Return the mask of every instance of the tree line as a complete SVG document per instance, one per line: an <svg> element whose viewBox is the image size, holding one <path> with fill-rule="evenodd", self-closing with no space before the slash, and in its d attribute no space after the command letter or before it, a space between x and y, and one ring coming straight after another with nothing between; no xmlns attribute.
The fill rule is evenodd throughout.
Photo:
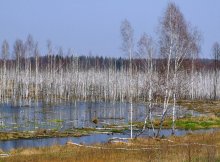
<svg viewBox="0 0 220 162"><path fill-rule="evenodd" d="M1 96L1 101L3 102L15 98L24 98L24 91L29 98L34 100L34 88L37 83L40 89L38 96L46 95L46 90L51 91L52 86L67 86L67 79L72 78L76 79L78 76L78 80L69 80L68 84L70 84L71 89L78 89L73 95L80 100L84 98L91 99L91 91L94 91L94 99L110 101L114 98L114 102L128 99L129 94L126 89L130 77L132 78L133 87L135 96L135 101L146 101L148 87L149 60L144 58L132 58L132 76L129 75L129 59L125 58L116 58L97 56L75 56L77 55L62 52L58 53L52 52L46 55L41 54L37 46L33 46L29 55L25 54L23 56L23 52L28 52L23 43L22 48L18 47L17 42L21 42L16 40L14 45L13 52L9 52L9 46L6 40L2 44L2 55L0 60ZM194 99L212 99L219 98L219 88L214 84L218 78L219 60L213 59L202 59L196 58L194 61L194 70L193 74L194 78ZM191 87L191 69L191 59L185 58L182 63L179 79L180 80L179 87L180 87L178 95L181 99L191 99L190 91ZM152 61L153 76L154 81L152 86L153 90L153 98L159 100L164 82L162 79L165 73L164 64L168 61L164 58L153 58ZM81 93L82 89L87 90L87 97L84 95L76 95ZM69 96L74 93L66 92L59 96ZM112 94L119 96L119 91L123 97L112 97ZM80 80L81 78L87 78L87 84L82 82L86 82L86 80ZM124 85L115 84L116 82L125 83ZM19 49L24 49L21 56ZM90 77L89 73L92 73L96 76ZM95 75L103 75L103 79ZM81 89L77 88L76 85L80 86L82 83ZM106 97L101 96L104 91ZM27 39L33 39L30 35ZM96 85L100 82L104 82L102 84ZM91 82L92 77L94 79L93 83ZM106 82L112 85L107 86ZM122 80L117 80L114 78L119 78ZM174 62L172 58L170 62ZM59 93L58 89L55 93ZM206 91L201 90L206 88ZM57 84L62 83L63 85Z"/></svg>

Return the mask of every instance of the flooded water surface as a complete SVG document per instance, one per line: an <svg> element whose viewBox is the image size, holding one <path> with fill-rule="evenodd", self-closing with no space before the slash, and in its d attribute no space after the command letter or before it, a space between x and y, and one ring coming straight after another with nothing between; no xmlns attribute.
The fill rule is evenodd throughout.
<svg viewBox="0 0 220 162"><path fill-rule="evenodd" d="M36 103L31 106L21 107L17 106L13 106L10 104L5 104L1 105L0 110L0 131L28 131L38 129L52 129L63 130L75 128L96 127L101 127L106 124L127 124L130 119L130 103L116 103L94 102L74 102L76 103L49 105L51 104L38 103L36 107ZM133 121L143 121L146 115L147 109L144 104L133 104ZM185 109L177 107L177 117L188 115L198 115L196 112L188 111ZM153 117L155 118L159 117L162 111L160 106L154 106L153 111ZM94 119L98 119L98 123L93 123Z"/></svg>
<svg viewBox="0 0 220 162"><path fill-rule="evenodd" d="M128 124L130 120L130 103L116 103L94 102L79 102L64 104L58 104L54 105L42 103L40 103L22 107L18 106L13 106L10 104L2 104L0 108L0 130L4 132L7 131L29 131L41 129L53 129L61 131L71 129L77 128L96 127L102 127L109 124ZM129 131L119 134L114 134L110 133L106 134L92 134L88 136L76 137L53 138L31 139L24 139L4 141L0 141L0 148L7 151L8 150L17 148L36 147L50 146L55 144L64 145L68 141L73 141L79 143L89 144L107 142L110 138L114 137L118 137L129 138L130 136ZM133 121L144 121L148 108L143 104L133 104ZM196 116L201 114L191 111L189 111L183 108L177 107L177 117L180 117L188 115L192 115ZM161 116L162 109L159 105L153 107L153 118L157 118ZM168 136L171 134L171 130L166 129L161 130L161 135ZM185 135L190 131L184 130L176 130L176 135ZM141 136L148 136L152 131L146 132ZM171 111L169 111L167 115L171 115ZM99 122L93 122L96 118ZM212 131L211 129L207 131Z"/></svg>

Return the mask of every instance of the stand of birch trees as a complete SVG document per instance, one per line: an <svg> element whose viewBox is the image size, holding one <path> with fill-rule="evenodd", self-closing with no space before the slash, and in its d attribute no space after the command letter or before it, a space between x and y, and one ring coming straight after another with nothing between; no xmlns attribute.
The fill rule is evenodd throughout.
<svg viewBox="0 0 220 162"><path fill-rule="evenodd" d="M45 56L42 56L36 43L28 54L22 55L27 52L23 45L24 44L21 40L16 42L14 49L19 51L13 52L9 52L9 46L6 40L2 45L2 58L0 62L0 102L12 102L18 105L29 105L34 101L42 100L46 102L59 102L80 100L89 101L113 101L128 102L131 95L134 102L162 102L166 88L167 87L164 80L166 73L164 70L166 59L153 59L151 53L144 58L138 59L131 59L132 67L129 67L129 60L118 58L88 57L83 56L70 56L63 52L63 56L57 54L52 51ZM205 60L195 59L194 69L192 74L191 67L191 60L183 60L183 65L178 72L176 77L169 77L169 82L173 87L175 80L179 81L175 84L176 97L179 99L192 99L218 99L220 96L220 85L215 83L220 80L220 77L217 62L215 70L214 60ZM192 87L192 75L194 79ZM9 54L13 53L13 57ZM130 68L132 68L132 74L131 72Z"/></svg>

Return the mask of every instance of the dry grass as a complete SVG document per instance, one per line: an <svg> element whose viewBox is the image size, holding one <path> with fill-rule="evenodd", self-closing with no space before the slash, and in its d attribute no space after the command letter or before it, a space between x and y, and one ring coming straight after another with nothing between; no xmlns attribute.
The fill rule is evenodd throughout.
<svg viewBox="0 0 220 162"><path fill-rule="evenodd" d="M204 100L196 100L192 101L186 100L182 100L178 101L179 106L180 105L196 111L199 112L203 113L210 114L210 115L213 114L217 116L220 116L220 101L216 101Z"/></svg>
<svg viewBox="0 0 220 162"><path fill-rule="evenodd" d="M220 132L216 132L216 133L196 135L189 135L182 137L171 137L167 139L159 139L141 138L134 140L130 141L129 144L123 143L112 143L92 145L99 148L81 147L73 145L59 146L55 146L44 148L20 149L10 151L11 156L7 158L2 158L0 161L7 162L11 161L20 162L59 162L63 161L68 162L72 162L76 161L83 162L102 162L106 161L113 162L121 162L125 161L127 162L150 161L172 161L205 161L220 161ZM117 148L125 148L120 150Z"/></svg>

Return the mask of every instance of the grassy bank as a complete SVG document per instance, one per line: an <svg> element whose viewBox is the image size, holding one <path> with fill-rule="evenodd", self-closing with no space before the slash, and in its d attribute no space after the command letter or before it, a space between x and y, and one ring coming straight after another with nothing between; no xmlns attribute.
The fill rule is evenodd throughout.
<svg viewBox="0 0 220 162"><path fill-rule="evenodd" d="M126 129L124 128L99 128L101 129L95 128L80 128L76 129L63 131L51 130L41 129L33 131L15 132L0 132L0 140L8 140L23 139L27 139L42 138L61 137L78 137L85 136L90 134L99 133L121 133Z"/></svg>
<svg viewBox="0 0 220 162"><path fill-rule="evenodd" d="M191 110L194 110L198 112L207 114L214 115L220 117L220 101L204 100L192 100L194 101L186 100L180 100L176 103L178 103L178 105L185 107Z"/></svg>
<svg viewBox="0 0 220 162"><path fill-rule="evenodd" d="M89 131L83 131L79 130L71 131L67 131L61 132L53 130L37 130L35 131L14 132L0 132L0 140L7 140L22 139L39 138L59 137L66 137L70 136L77 137L85 135L89 135L88 134Z"/></svg>
<svg viewBox="0 0 220 162"><path fill-rule="evenodd" d="M102 128L81 128L63 131L39 129L34 131L16 132L0 132L0 140L24 139L42 138L61 137L78 137L87 135L95 133L122 133L130 128L129 124L124 124L126 125L109 125ZM220 128L220 118L215 116L212 116L208 117L189 117L183 118L176 120L176 128L179 129L193 130L200 129L216 128ZM165 120L162 127L168 129L172 127L172 119L170 118L165 119ZM144 122L134 122L133 124L135 129L140 129L140 131L143 127ZM155 120L154 123L155 128L159 128L160 120Z"/></svg>
<svg viewBox="0 0 220 162"><path fill-rule="evenodd" d="M97 162L108 161L112 162L125 161L131 162L140 161L179 161L220 161L220 132L209 134L189 135L182 137L171 137L167 139L153 139L139 138L135 140L130 141L127 143L118 143L98 144L91 147L77 146L72 144L63 146L55 146L43 148L21 149L13 150L9 152L10 156L5 158L1 158L0 161L5 162L13 161L18 162L59 162L63 161L68 162L72 162L76 161L79 162L84 161Z"/></svg>

